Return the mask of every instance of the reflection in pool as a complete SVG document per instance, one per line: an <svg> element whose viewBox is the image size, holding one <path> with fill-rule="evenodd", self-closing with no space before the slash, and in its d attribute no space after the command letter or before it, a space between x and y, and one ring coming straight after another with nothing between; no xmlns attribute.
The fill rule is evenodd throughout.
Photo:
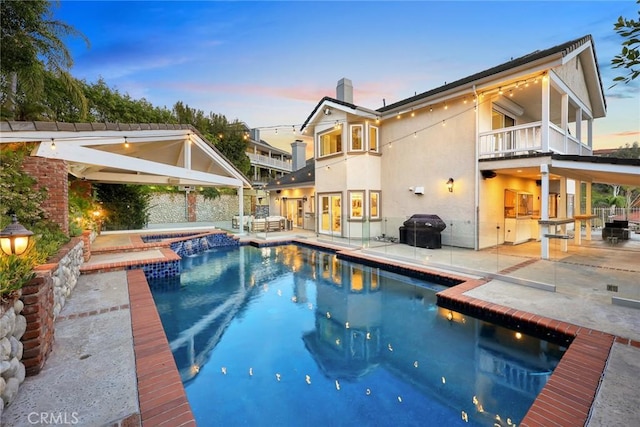
<svg viewBox="0 0 640 427"><path fill-rule="evenodd" d="M153 295L191 405L199 426L220 425L280 426L353 425L399 426L420 425L518 425L565 351L563 347L435 306L435 294L443 286L338 259L334 254L294 245L262 248L248 247L217 249L183 260L179 278L150 280Z"/></svg>

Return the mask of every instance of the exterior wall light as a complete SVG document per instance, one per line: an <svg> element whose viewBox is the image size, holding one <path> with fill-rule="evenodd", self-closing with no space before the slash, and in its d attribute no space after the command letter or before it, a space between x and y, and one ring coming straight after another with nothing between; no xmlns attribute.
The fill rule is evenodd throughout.
<svg viewBox="0 0 640 427"><path fill-rule="evenodd" d="M449 192L453 192L454 180L453 178L449 178L446 184Z"/></svg>
<svg viewBox="0 0 640 427"><path fill-rule="evenodd" d="M20 255L24 253L28 247L30 238L34 233L23 226L19 223L15 214L12 214L12 223L5 227L0 233L0 249L7 255Z"/></svg>

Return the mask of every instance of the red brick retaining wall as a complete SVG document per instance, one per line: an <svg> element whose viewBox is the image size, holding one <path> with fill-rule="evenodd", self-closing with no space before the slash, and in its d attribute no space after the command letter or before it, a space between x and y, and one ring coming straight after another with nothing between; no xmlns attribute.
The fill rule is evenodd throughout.
<svg viewBox="0 0 640 427"><path fill-rule="evenodd" d="M21 340L24 347L22 362L25 367L27 376L38 374L43 367L51 351L54 338L54 322L53 307L54 303L52 269L36 270L37 276L27 285L22 288L22 300L24 304L23 314L27 322L26 331Z"/></svg>

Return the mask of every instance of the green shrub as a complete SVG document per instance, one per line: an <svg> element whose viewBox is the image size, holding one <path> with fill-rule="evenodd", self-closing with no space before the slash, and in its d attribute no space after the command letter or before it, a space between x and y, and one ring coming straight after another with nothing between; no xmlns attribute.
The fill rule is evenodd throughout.
<svg viewBox="0 0 640 427"><path fill-rule="evenodd" d="M3 252L0 256L0 299L4 299L23 286L32 279L34 266L45 262L59 251L60 247L69 241L58 225L44 218L44 211L41 206L46 198L46 188L36 189L36 180L23 172L21 167L24 157L29 153L29 147L25 145L10 144L2 148L0 155L0 230L11 222L9 214L15 213L23 226L34 233L29 248L22 256L7 256Z"/></svg>
<svg viewBox="0 0 640 427"><path fill-rule="evenodd" d="M115 230L142 229L148 223L150 195L146 187L138 185L96 184L95 187L97 193L97 197L104 215L104 229Z"/></svg>

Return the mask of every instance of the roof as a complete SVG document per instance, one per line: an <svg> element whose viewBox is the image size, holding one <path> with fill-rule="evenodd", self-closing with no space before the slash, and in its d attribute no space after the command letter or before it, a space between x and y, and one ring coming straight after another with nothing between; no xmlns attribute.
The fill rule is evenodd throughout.
<svg viewBox="0 0 640 427"><path fill-rule="evenodd" d="M382 107L372 112L374 113L381 114L434 96L443 93L459 88L470 87L477 82L498 74L510 71L546 58L557 56L560 58L564 58L586 45L589 44L593 50L595 72L597 77L597 86L600 92L603 103L604 110L606 110L606 103L599 69L591 35L587 35L544 50L537 50L533 52L461 79L399 101ZM329 97L324 96L315 107L302 126L301 129L305 128L323 105L329 102L335 103L351 109L355 113L359 111L371 111L350 103L345 102Z"/></svg>
<svg viewBox="0 0 640 427"><path fill-rule="evenodd" d="M587 43L592 43L592 35L585 36L544 50L538 50L520 57L461 79L397 102L375 110L382 113L422 99L430 97L439 93L470 84L474 82L536 61L550 56L557 55L565 56ZM600 74L598 69L598 81L602 92L602 84Z"/></svg>
<svg viewBox="0 0 640 427"><path fill-rule="evenodd" d="M329 102L342 106L347 107L347 108L355 111L359 108L357 105L340 100L331 97L325 96L318 102L305 121L301 127L301 130L304 130L305 128L316 114L317 114L321 106Z"/></svg>
<svg viewBox="0 0 640 427"><path fill-rule="evenodd" d="M277 179L270 181L265 187L266 190L273 190L287 188L298 188L308 186L315 186L315 159L310 159L306 161L305 166L295 171L285 175Z"/></svg>
<svg viewBox="0 0 640 427"><path fill-rule="evenodd" d="M551 167L557 170L562 169L565 176L575 179L579 179L587 182L602 183L616 185L640 186L640 159L635 159L597 156L588 156L557 154L551 156L552 160Z"/></svg>
<svg viewBox="0 0 640 427"><path fill-rule="evenodd" d="M0 144L27 142L37 144L31 155L67 161L69 173L79 178L99 182L170 185L192 185L230 187L251 187L250 181L214 146L201 135L199 131L190 125L170 124L75 123L49 122L26 122L4 121L0 123Z"/></svg>
<svg viewBox="0 0 640 427"><path fill-rule="evenodd" d="M521 178L540 179L540 164L547 164L551 174L585 182L630 186L636 187L640 186L640 159L619 158L611 157L571 155L565 154L559 154L548 152L502 158L480 159L479 163L481 171L490 170L506 174L516 175Z"/></svg>

